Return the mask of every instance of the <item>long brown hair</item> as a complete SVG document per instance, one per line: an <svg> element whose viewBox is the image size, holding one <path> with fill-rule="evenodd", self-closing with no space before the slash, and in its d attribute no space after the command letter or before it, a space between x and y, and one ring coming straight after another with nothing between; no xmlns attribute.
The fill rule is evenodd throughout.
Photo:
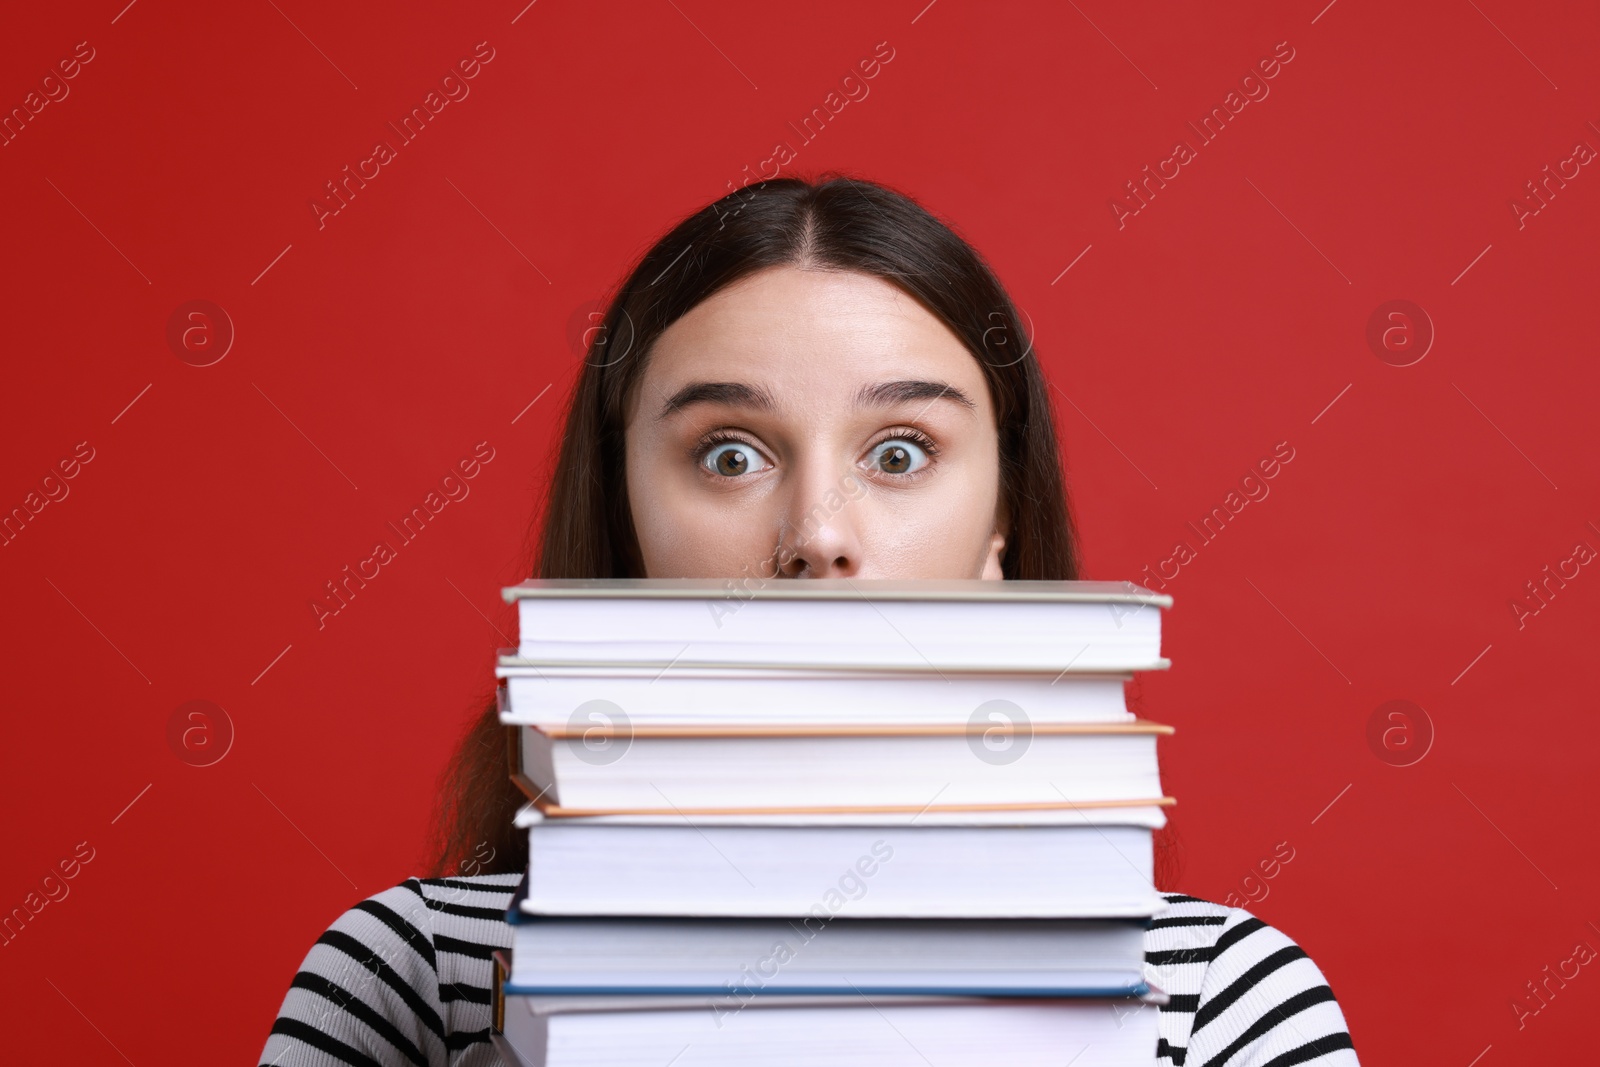
<svg viewBox="0 0 1600 1067"><path fill-rule="evenodd" d="M881 277L910 294L954 333L981 364L997 411L1001 497L1011 526L1001 564L1004 579L1071 580L1081 576L1078 539L1067 495L1045 379L1017 310L988 265L953 229L903 194L871 181L825 174L814 181L791 176L751 184L689 215L650 248L618 288L591 340L566 412L565 427L547 496L534 573L543 578L644 577L624 479L624 410L654 342L674 321L723 288L762 269L785 265L803 269L860 272ZM509 778L503 728L492 703L474 720L443 776L431 849L432 867L439 875L518 872L527 865L527 837L511 820L525 799Z"/></svg>

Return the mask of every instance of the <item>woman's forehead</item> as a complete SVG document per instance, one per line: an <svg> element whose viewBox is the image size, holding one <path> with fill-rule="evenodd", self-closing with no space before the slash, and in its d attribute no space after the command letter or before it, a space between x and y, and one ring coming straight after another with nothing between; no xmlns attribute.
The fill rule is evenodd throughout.
<svg viewBox="0 0 1600 1067"><path fill-rule="evenodd" d="M908 294L881 278L856 272L832 272L773 267L713 295L672 324L652 346L648 373L670 393L694 381L740 381L777 391L824 381L835 387L911 378L944 380L970 395L982 375L969 351L955 335Z"/></svg>

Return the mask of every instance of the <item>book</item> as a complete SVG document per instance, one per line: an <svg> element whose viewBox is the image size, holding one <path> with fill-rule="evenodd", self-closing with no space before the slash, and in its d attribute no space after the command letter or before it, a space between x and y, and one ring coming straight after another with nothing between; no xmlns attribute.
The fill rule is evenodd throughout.
<svg viewBox="0 0 1600 1067"><path fill-rule="evenodd" d="M1171 607L1171 598L1127 582L846 579L738 583L723 579L531 579L502 590L503 598L519 607L519 657L543 663L575 665L786 665L1105 672L1164 669L1169 663L1159 655L1161 607Z"/></svg>
<svg viewBox="0 0 1600 1067"><path fill-rule="evenodd" d="M1133 716L1123 688L1137 671L1166 669L1160 650L1161 612L1172 600L1128 582L602 579L528 581L501 591L518 608L519 642L495 663L508 772L529 799L514 818L529 840L529 868L510 905L511 950L496 953L490 1038L507 1063L543 1067L705 1067L756 1062L800 1067L1151 1064L1164 994L1145 983L1144 932L1166 903L1153 884L1152 832L1166 824L1156 745L1172 728Z"/></svg>
<svg viewBox="0 0 1600 1067"><path fill-rule="evenodd" d="M736 722L787 723L884 723L967 724L977 712L984 721L1007 715L1034 723L1130 721L1135 717L1127 708L1124 687L1132 674L1047 671L962 670L947 666L936 671L925 664L893 669L754 665L711 667L692 665L578 667L526 659L503 649L494 672L501 681L501 720L532 725L602 723L619 708L633 724L715 725Z"/></svg>
<svg viewBox="0 0 1600 1067"><path fill-rule="evenodd" d="M1142 970L1145 920L930 920L815 917L761 919L590 917L524 918L515 926L508 992L536 995L791 994L939 995L1028 997L1141 995L1147 989Z"/></svg>
<svg viewBox="0 0 1600 1067"><path fill-rule="evenodd" d="M1043 999L889 995L750 994L744 990L698 995L526 995L509 991L511 956L496 949L491 997L491 1043L509 1067L731 1067L754 1063L792 1067L846 1067L855 1063L891 1067L988 1067L1002 1048L1006 1063L1034 1067L1129 1067L1151 1063L1157 1039L1159 1008L1170 999L1153 986L1141 996Z"/></svg>
<svg viewBox="0 0 1600 1067"><path fill-rule="evenodd" d="M927 806L921 812L734 813L690 817L676 813L550 817L531 803L519 810L514 821L529 833L529 890L519 909L529 915L922 918L972 919L1149 917L1166 905L1154 886L1151 832L1166 822L1158 805L1095 808L1063 807L957 810Z"/></svg>
<svg viewBox="0 0 1600 1067"><path fill-rule="evenodd" d="M517 726L519 778L525 792L550 808L700 813L771 808L815 808L820 797L833 809L984 804L1147 804L1161 800L1156 741L1173 728L1140 720L1109 724L1028 724L1021 730L986 725L728 725Z"/></svg>
<svg viewBox="0 0 1600 1067"><path fill-rule="evenodd" d="M858 997L856 1003L759 1003L743 1010L713 1003L700 1008L658 1009L642 1003L584 1010L549 1010L532 999L509 997L505 1032L492 1038L509 1067L743 1067L754 1063L769 1067L992 1067L998 1062L1010 1067L1138 1067L1153 1064L1158 1037L1158 1009L1153 1005L1114 1000L1076 999L902 1003Z"/></svg>

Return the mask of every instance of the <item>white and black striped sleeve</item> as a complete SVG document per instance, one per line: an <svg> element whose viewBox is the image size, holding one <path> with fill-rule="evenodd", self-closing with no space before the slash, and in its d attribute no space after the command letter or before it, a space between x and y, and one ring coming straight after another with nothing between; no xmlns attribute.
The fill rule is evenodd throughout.
<svg viewBox="0 0 1600 1067"><path fill-rule="evenodd" d="M1202 981L1183 1067L1291 1067L1305 1063L1318 1067L1357 1067L1358 1063L1341 1009L1320 969L1292 939L1240 908L1230 908Z"/></svg>
<svg viewBox="0 0 1600 1067"><path fill-rule="evenodd" d="M426 903L414 879L361 901L338 918L312 945L293 980L260 1058L261 1067L446 1067L448 1060L434 944Z"/></svg>

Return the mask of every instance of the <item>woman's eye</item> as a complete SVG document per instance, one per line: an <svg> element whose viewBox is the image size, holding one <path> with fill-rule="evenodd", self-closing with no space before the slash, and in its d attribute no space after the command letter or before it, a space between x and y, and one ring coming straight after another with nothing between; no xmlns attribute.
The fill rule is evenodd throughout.
<svg viewBox="0 0 1600 1067"><path fill-rule="evenodd" d="M893 438L876 445L871 454L873 463L884 473L897 474L905 474L914 473L926 466L929 458L925 450L914 442L901 438Z"/></svg>
<svg viewBox="0 0 1600 1067"><path fill-rule="evenodd" d="M713 473L729 477L737 477L755 470L765 469L761 454L751 446L741 442L733 441L715 445L705 457L705 464Z"/></svg>

